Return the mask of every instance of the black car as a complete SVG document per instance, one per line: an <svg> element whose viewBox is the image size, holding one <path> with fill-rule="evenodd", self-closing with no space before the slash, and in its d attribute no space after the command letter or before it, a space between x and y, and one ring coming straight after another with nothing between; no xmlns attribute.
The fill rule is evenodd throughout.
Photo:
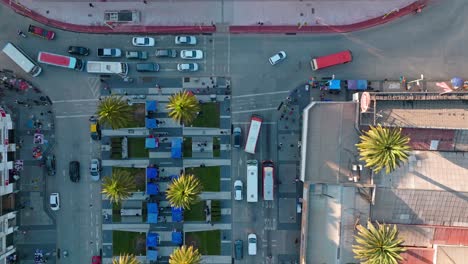
<svg viewBox="0 0 468 264"><path fill-rule="evenodd" d="M70 180L73 182L78 182L80 179L80 163L77 161L71 161L69 164L69 172Z"/></svg>
<svg viewBox="0 0 468 264"><path fill-rule="evenodd" d="M235 252L235 259L237 260L241 260L243 257L243 241L241 240L236 240L234 245L235 247L234 254Z"/></svg>
<svg viewBox="0 0 468 264"><path fill-rule="evenodd" d="M71 54L75 55L88 56L90 50L88 48L77 46L70 46L68 49L68 53Z"/></svg>
<svg viewBox="0 0 468 264"><path fill-rule="evenodd" d="M155 54L156 57L168 57L173 58L177 57L177 51L173 49L158 49Z"/></svg>
<svg viewBox="0 0 468 264"><path fill-rule="evenodd" d="M49 176L54 176L56 173L55 157L54 155L50 155L46 157L46 166L48 173Z"/></svg>
<svg viewBox="0 0 468 264"><path fill-rule="evenodd" d="M159 68L159 64L155 63L137 63L136 66L136 70L139 72L158 72L160 67Z"/></svg>

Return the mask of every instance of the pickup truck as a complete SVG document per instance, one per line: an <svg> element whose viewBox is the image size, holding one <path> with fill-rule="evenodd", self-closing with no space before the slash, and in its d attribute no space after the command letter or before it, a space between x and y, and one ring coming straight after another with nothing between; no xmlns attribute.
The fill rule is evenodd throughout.
<svg viewBox="0 0 468 264"><path fill-rule="evenodd" d="M122 53L120 49L116 48L98 48L97 51L98 57L116 57L114 58L121 57L122 55Z"/></svg>
<svg viewBox="0 0 468 264"><path fill-rule="evenodd" d="M137 59L144 60L148 59L148 52L144 51L126 51L125 54L127 59Z"/></svg>
<svg viewBox="0 0 468 264"><path fill-rule="evenodd" d="M55 32L48 30L43 29L43 28L31 25L29 25L28 32L36 36L50 40L54 39L55 35Z"/></svg>

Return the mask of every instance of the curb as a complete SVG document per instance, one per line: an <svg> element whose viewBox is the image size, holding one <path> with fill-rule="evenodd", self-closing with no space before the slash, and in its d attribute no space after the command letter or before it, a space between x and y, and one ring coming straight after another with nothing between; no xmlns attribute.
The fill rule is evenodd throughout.
<svg viewBox="0 0 468 264"><path fill-rule="evenodd" d="M160 34L183 33L201 34L204 33L214 33L216 30L216 26L155 26L110 24L105 26L93 26L73 24L50 19L18 3L7 0L0 0L3 4L11 8L17 13L30 18L45 25L68 31L83 33L99 33L103 34L110 33L116 34L133 33L149 33ZM345 25L329 25L307 26L296 25L260 26L229 26L229 32L234 34L245 33L257 34L260 33L284 33L288 34L305 33L344 33L361 30L372 27L384 24L414 12L419 8L426 6L429 0L416 0L415 2L395 12L391 12L375 18L353 24Z"/></svg>
<svg viewBox="0 0 468 264"><path fill-rule="evenodd" d="M426 7L428 0L416 0L415 2L395 12L391 12L375 18L353 24L345 25L335 25L303 26L299 25L297 26L286 25L282 26L266 26L262 25L248 26L229 26L229 32L234 34L245 33L284 33L288 34L305 33L344 33L361 30L372 27L384 24L412 13L421 8Z"/></svg>

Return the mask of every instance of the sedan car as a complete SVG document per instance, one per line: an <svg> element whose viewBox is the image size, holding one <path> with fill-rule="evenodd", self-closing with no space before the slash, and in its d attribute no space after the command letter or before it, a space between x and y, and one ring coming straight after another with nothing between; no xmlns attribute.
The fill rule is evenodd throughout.
<svg viewBox="0 0 468 264"><path fill-rule="evenodd" d="M84 56L88 56L90 51L88 48L79 46L69 46L68 51L69 54Z"/></svg>
<svg viewBox="0 0 468 264"><path fill-rule="evenodd" d="M155 63L137 63L136 68L137 71L140 72L158 72L160 68L159 64Z"/></svg>
<svg viewBox="0 0 468 264"><path fill-rule="evenodd" d="M153 46L155 45L155 41L154 38L148 37L135 37L132 39L132 43L134 46L147 47Z"/></svg>
<svg viewBox="0 0 468 264"><path fill-rule="evenodd" d="M243 185L242 181L240 180L236 180L234 183L234 191L235 189L234 198L235 200L239 201L243 199L242 195Z"/></svg>
<svg viewBox="0 0 468 264"><path fill-rule="evenodd" d="M177 66L177 70L183 72L193 72L198 71L198 67L199 68L197 63L185 63L181 64L178 64Z"/></svg>
<svg viewBox="0 0 468 264"><path fill-rule="evenodd" d="M180 57L183 59L202 59L203 57L203 52L200 50L182 50L180 54Z"/></svg>
<svg viewBox="0 0 468 264"><path fill-rule="evenodd" d="M286 58L286 53L283 51L281 51L269 58L269 61L271 65L274 65L278 63Z"/></svg>
<svg viewBox="0 0 468 264"><path fill-rule="evenodd" d="M166 57L173 58L177 57L177 51L173 49L158 49L157 51L156 49L155 56L158 57Z"/></svg>
<svg viewBox="0 0 468 264"><path fill-rule="evenodd" d="M90 171L91 179L94 181L99 181L100 179L100 174L101 168L99 159L92 159L91 162L90 167Z"/></svg>
<svg viewBox="0 0 468 264"><path fill-rule="evenodd" d="M46 166L48 173L49 176L54 176L56 173L56 160L55 155L48 155L46 158Z"/></svg>
<svg viewBox="0 0 468 264"><path fill-rule="evenodd" d="M252 233L248 235L248 254L251 255L256 255L257 253L257 236L254 234Z"/></svg>
<svg viewBox="0 0 468 264"><path fill-rule="evenodd" d="M195 45L197 44L197 40L195 36L176 36L175 39L175 44L182 44Z"/></svg>
<svg viewBox="0 0 468 264"><path fill-rule="evenodd" d="M242 139L242 129L240 127L236 127L233 129L234 143L234 147L236 148L240 148L241 143Z"/></svg>
<svg viewBox="0 0 468 264"><path fill-rule="evenodd" d="M56 211L60 209L60 202L59 193L51 193L50 196L50 204L51 210Z"/></svg>
<svg viewBox="0 0 468 264"><path fill-rule="evenodd" d="M80 179L80 163L77 161L71 161L69 164L69 176L71 181L74 182L78 182Z"/></svg>

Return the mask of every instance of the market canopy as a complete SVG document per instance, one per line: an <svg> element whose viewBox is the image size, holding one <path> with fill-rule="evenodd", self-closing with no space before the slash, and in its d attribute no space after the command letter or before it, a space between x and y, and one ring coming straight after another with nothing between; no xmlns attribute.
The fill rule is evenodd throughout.
<svg viewBox="0 0 468 264"><path fill-rule="evenodd" d="M157 139L153 137L148 137L150 138L146 138L145 143L145 148L150 149L157 148L159 144L158 145L158 141Z"/></svg>
<svg viewBox="0 0 468 264"><path fill-rule="evenodd" d="M154 118L145 118L145 124L146 128L148 128L153 129L158 127L157 122L158 121Z"/></svg>
<svg viewBox="0 0 468 264"><path fill-rule="evenodd" d="M180 232L172 232L172 243L179 245L182 245L183 244L182 237L182 233Z"/></svg>
<svg viewBox="0 0 468 264"><path fill-rule="evenodd" d="M367 90L367 86L368 84L367 80L347 80L348 90Z"/></svg>
<svg viewBox="0 0 468 264"><path fill-rule="evenodd" d="M333 79L329 81L329 89L332 90L340 90L341 88L341 80L340 80Z"/></svg>
<svg viewBox="0 0 468 264"><path fill-rule="evenodd" d="M157 108L156 107L156 101L146 101L146 111L150 111L155 112Z"/></svg>
<svg viewBox="0 0 468 264"><path fill-rule="evenodd" d="M180 222L183 220L183 216L182 212L183 214L182 208L176 208L172 207L171 209L172 213L172 221L175 222Z"/></svg>
<svg viewBox="0 0 468 264"><path fill-rule="evenodd" d="M159 192L159 185L151 182L148 182L147 185L147 194L152 195L157 195Z"/></svg>
<svg viewBox="0 0 468 264"><path fill-rule="evenodd" d="M150 232L147 235L147 244L146 242L147 247L157 247L159 243L159 234Z"/></svg>
<svg viewBox="0 0 468 264"><path fill-rule="evenodd" d="M174 158L182 158L182 138L176 138L172 140L171 149L171 157Z"/></svg>
<svg viewBox="0 0 468 264"><path fill-rule="evenodd" d="M158 176L158 169L154 167L147 167L146 170L146 174L148 179L156 179Z"/></svg>
<svg viewBox="0 0 468 264"><path fill-rule="evenodd" d="M147 250L147 259L150 261L157 261L158 257L158 251L156 250Z"/></svg>
<svg viewBox="0 0 468 264"><path fill-rule="evenodd" d="M147 204L148 216L148 223L152 223L154 224L158 223L158 207L156 203L149 203Z"/></svg>

